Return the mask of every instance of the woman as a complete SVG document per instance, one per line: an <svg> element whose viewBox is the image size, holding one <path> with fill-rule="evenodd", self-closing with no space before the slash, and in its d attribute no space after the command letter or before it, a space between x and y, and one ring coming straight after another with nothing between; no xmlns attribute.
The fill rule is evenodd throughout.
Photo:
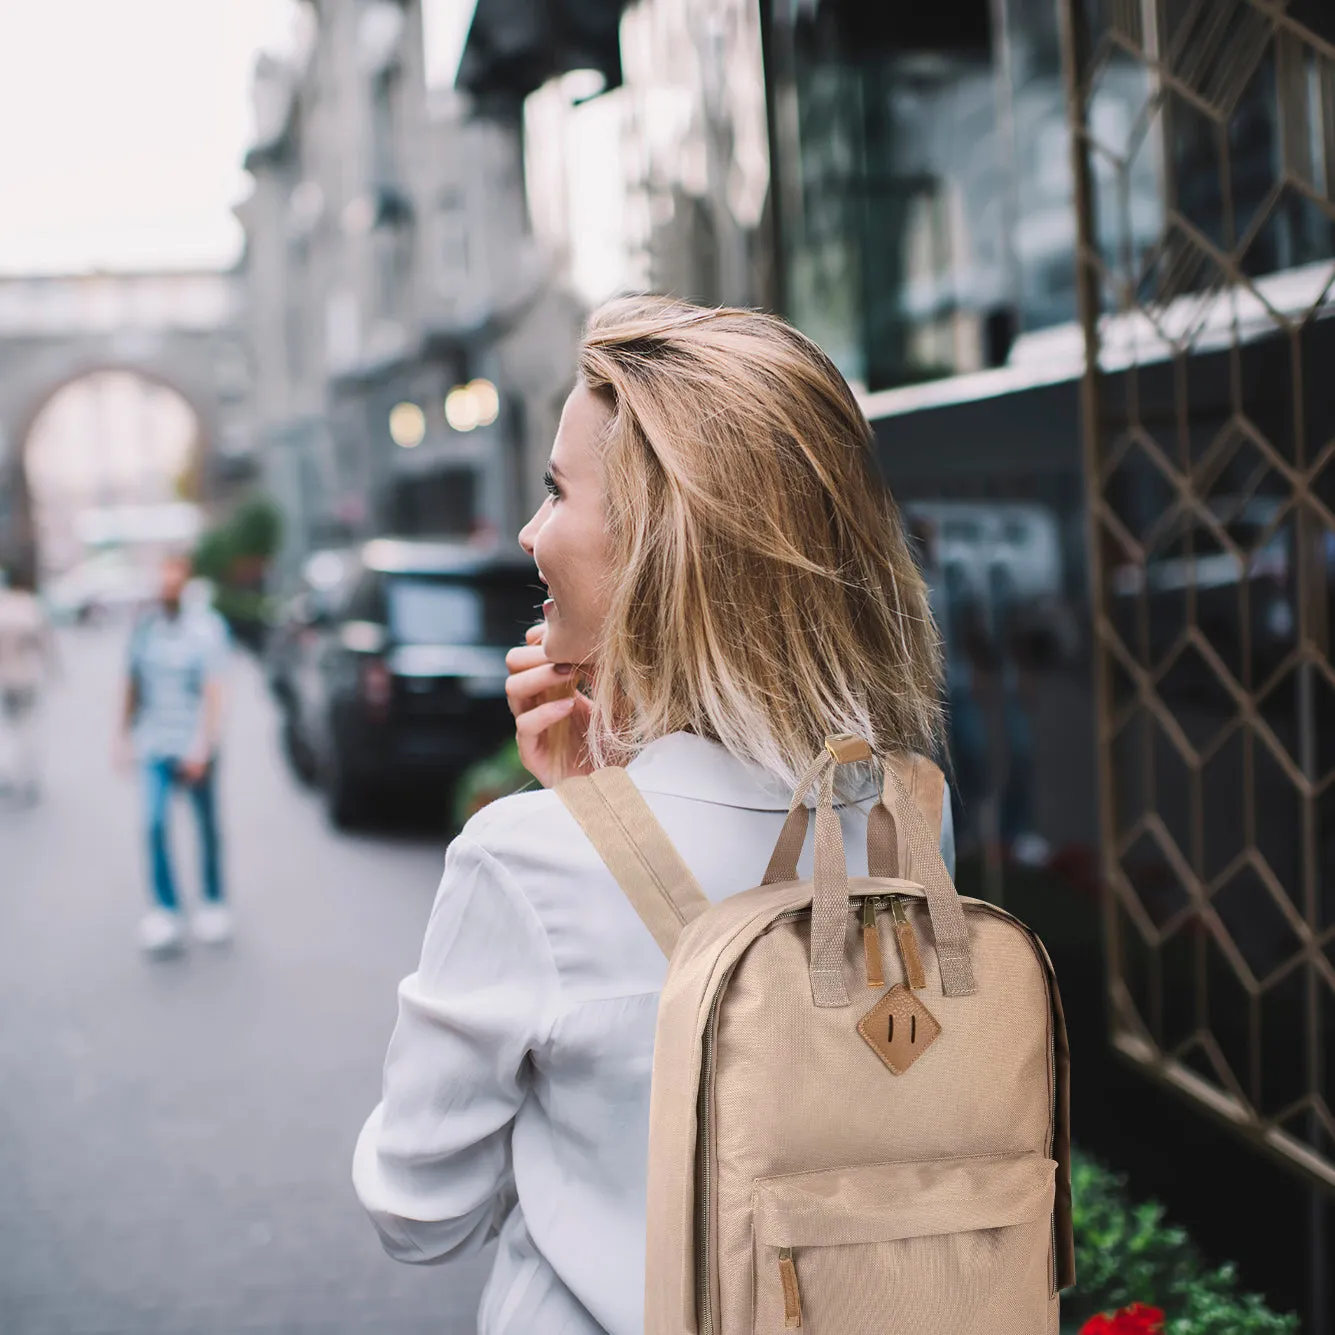
<svg viewBox="0 0 1335 1335"><path fill-rule="evenodd" d="M841 375L813 343L776 318L742 310L708 310L656 297L615 300L593 316L581 349L579 382L565 404L546 479L550 495L519 536L551 594L526 646L511 651L508 689L522 760L547 790L566 774L622 762L707 894L715 900L760 883L798 777L830 732L856 731L880 750L933 751L939 732L939 650L923 583L907 551L894 505L874 476L868 424ZM392 1256L427 1263L479 1247L499 1229L499 1249L478 1319L483 1335L642 1331L647 1123L657 998L667 966L661 952L555 792L532 791L505 798L477 813L450 846L417 972L401 984L399 1018L386 1061L383 1100L365 1125L355 1154L354 1183ZM868 767L849 766L839 808L850 875L866 874L866 814L877 793ZM573 765L553 737L564 731L577 740ZM812 874L809 842L798 872ZM589 693L568 690L582 676Z"/></svg>

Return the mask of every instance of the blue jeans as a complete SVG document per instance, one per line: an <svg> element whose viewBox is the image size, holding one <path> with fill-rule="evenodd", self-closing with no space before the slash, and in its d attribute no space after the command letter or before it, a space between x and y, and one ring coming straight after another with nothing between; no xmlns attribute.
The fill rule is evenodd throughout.
<svg viewBox="0 0 1335 1335"><path fill-rule="evenodd" d="M168 843L168 822L170 799L173 788L179 783L189 797L197 818L201 852L203 894L208 903L220 903L222 899L219 838L216 808L216 762L211 762L198 784L185 784L177 778L179 760L155 757L144 762L142 769L150 862L154 896L164 910L177 911L179 903Z"/></svg>

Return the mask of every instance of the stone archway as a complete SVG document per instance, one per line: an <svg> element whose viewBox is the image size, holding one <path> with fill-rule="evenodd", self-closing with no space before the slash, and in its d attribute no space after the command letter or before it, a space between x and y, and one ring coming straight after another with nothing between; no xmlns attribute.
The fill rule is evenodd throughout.
<svg viewBox="0 0 1335 1335"><path fill-rule="evenodd" d="M24 506L40 571L50 577L83 560L93 548L124 540L114 535L128 520L139 541L148 541L155 528L161 541L184 541L197 522L184 504L200 501L209 441L198 409L174 384L129 365L85 370L49 393L30 416L17 450Z"/></svg>
<svg viewBox="0 0 1335 1335"><path fill-rule="evenodd" d="M218 434L217 409L208 390L174 367L150 360L87 355L85 350L72 350L76 355L57 358L55 364L39 367L48 374L29 382L28 394L14 398L9 420L0 419L0 490L5 492L5 503L0 506L0 563L31 575L38 571L36 516L30 466L30 445L47 411L68 389L104 376L126 376L170 392L186 405L194 419L195 431L191 449L194 499L207 500L208 459Z"/></svg>
<svg viewBox="0 0 1335 1335"><path fill-rule="evenodd" d="M0 564L30 569L35 565L35 535L25 456L31 429L46 406L66 386L94 373L125 372L171 389L190 406L199 424L198 493L205 503L216 498L219 459L242 460L250 456L250 371L237 276L223 272L61 276L0 280Z"/></svg>

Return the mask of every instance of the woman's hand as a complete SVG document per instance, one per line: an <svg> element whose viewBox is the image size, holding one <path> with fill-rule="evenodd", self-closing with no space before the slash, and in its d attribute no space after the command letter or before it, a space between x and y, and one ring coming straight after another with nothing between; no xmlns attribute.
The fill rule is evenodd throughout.
<svg viewBox="0 0 1335 1335"><path fill-rule="evenodd" d="M512 648L505 657L510 675L505 686L508 703L516 719L517 744L522 765L545 787L552 787L563 778L594 771L583 748L592 707L587 698L575 689L572 665L550 663L543 647L546 625L540 624L528 628L525 645Z"/></svg>

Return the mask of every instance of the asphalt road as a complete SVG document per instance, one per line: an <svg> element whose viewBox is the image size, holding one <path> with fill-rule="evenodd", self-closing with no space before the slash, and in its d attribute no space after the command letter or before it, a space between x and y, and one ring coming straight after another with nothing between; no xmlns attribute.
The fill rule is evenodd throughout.
<svg viewBox="0 0 1335 1335"><path fill-rule="evenodd" d="M153 962L138 954L133 932L146 895L135 785L111 770L109 757L122 631L70 631L63 638L64 671L49 700L45 725L46 795L32 811L0 808L0 1332L7 1335L194 1335L470 1332L487 1257L418 1270L387 1259L349 1186L354 1137L376 1099L399 979L413 968L443 857L443 837L419 834L348 837L330 832L316 799L293 784L277 752L272 711L253 665L238 661L222 779L226 877L238 921L237 940L226 950L191 949L183 959ZM193 832L180 803L174 843L187 892L196 890Z"/></svg>

